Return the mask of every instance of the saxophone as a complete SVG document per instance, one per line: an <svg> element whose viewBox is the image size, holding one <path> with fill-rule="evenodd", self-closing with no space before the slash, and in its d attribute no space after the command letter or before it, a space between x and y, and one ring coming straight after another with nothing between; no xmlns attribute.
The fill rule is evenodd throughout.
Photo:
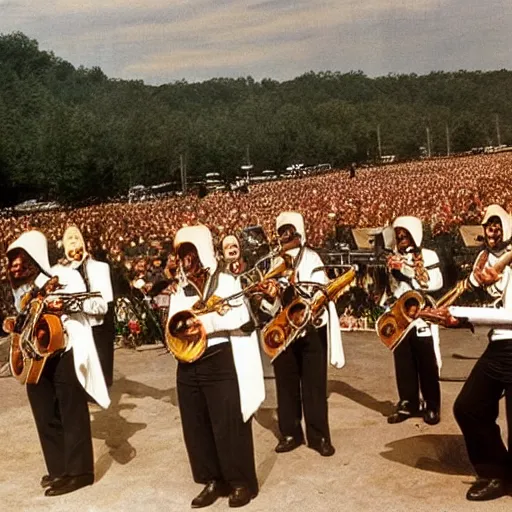
<svg viewBox="0 0 512 512"><path fill-rule="evenodd" d="M45 366L47 359L53 355L65 349L66 343L60 318L53 314L48 314L46 310L45 297L60 286L56 277L52 277L43 288L35 288L26 294L22 300L22 310L16 318L10 317L4 320L4 330L10 334L10 342L9 361L12 374L21 384L37 384Z"/></svg>
<svg viewBox="0 0 512 512"><path fill-rule="evenodd" d="M411 290L405 293L395 302L390 310L379 317L376 323L376 331L383 344L393 351L405 337L412 327L412 322L419 317L434 323L442 323L446 320L446 316L440 309L445 309L452 305L464 292L472 287L468 277L460 281L442 297L437 302L431 297L415 290ZM495 263L492 267L498 274L502 273L506 266L512 262L512 250L507 250ZM475 264L475 269L483 270L487 261L488 254L484 251Z"/></svg>
<svg viewBox="0 0 512 512"><path fill-rule="evenodd" d="M330 301L335 301L343 294L345 290L356 277L356 270L352 267L341 276L329 282L320 292L316 293L312 299L305 299L300 296L296 298L278 314L274 318L263 330L262 342L265 353L270 357L272 361L294 341L307 327L310 323L314 323L320 316L326 304Z"/></svg>

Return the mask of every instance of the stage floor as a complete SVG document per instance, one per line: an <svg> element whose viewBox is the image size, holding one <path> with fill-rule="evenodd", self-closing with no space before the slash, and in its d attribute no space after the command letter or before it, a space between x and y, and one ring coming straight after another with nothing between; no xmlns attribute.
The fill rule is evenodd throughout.
<svg viewBox="0 0 512 512"><path fill-rule="evenodd" d="M325 458L304 446L290 453L277 455L274 451L277 431L274 380L266 378L267 398L253 422L257 469L261 488L259 496L244 509L248 511L386 511L465 512L469 510L508 511L512 505L512 496L479 505L465 501L465 494L473 478L461 435L452 415L452 405L465 377L486 344L485 330L479 330L474 336L470 332L441 330L441 344L443 359L442 377L454 380L442 382L442 422L436 426L428 426L418 417L396 425L387 425L386 418L396 400L392 356L372 332L348 332L343 334L347 364L342 370L331 369L329 376L329 409L332 440L337 452L332 458ZM4 468L0 474L1 509L5 511L78 511L82 512L177 511L189 510L192 499L202 488L192 481L182 437L175 385L175 361L162 349L138 351L119 349L116 353L116 380L111 390L112 406L105 411L91 405L91 413L96 465L96 483L75 493L53 498L44 497L39 481L45 470L33 421L24 389L12 378L0 379L1 408L0 412L1 454ZM228 510L227 499L220 499L209 510Z"/></svg>

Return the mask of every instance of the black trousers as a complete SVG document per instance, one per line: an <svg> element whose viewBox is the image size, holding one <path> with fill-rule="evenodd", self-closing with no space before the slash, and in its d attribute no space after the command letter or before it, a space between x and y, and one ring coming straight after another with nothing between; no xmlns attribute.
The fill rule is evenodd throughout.
<svg viewBox="0 0 512 512"><path fill-rule="evenodd" d="M418 336L414 327L393 352L397 385L400 402L407 401L411 410L418 410L420 405L420 391L428 409L439 411L441 400L439 378L439 371L434 349L432 336L424 337Z"/></svg>
<svg viewBox="0 0 512 512"><path fill-rule="evenodd" d="M114 354L115 328L115 324L114 317L115 313L114 303L112 302L108 304L108 310L101 325L95 326L92 329L95 344L105 380L107 387L111 386L113 382Z"/></svg>
<svg viewBox="0 0 512 512"><path fill-rule="evenodd" d="M177 390L184 438L194 480L199 483L205 484L213 480L225 482L234 487L244 486L249 488L255 495L258 491L258 484L256 475L251 420L244 422L240 408L240 396L232 352L230 343L223 343L207 349L202 357L194 363L179 363L177 371Z"/></svg>
<svg viewBox="0 0 512 512"><path fill-rule="evenodd" d="M47 469L50 476L94 474L94 467L90 420L86 394L76 377L73 358L73 351L71 350L48 360L42 374L38 384L30 384L26 386L29 400L36 425Z"/></svg>
<svg viewBox="0 0 512 512"><path fill-rule="evenodd" d="M484 353L475 365L464 385L454 404L454 414L463 434L470 460L478 476L482 478L512 478L512 456L510 449L512 441L512 364L507 364L508 368L503 368L496 372L496 367L503 361L498 359L499 353L508 344L508 350L512 352L512 340L492 341ZM508 451L502 439L500 428L496 422L499 412L499 401L504 392L505 397L508 432Z"/></svg>
<svg viewBox="0 0 512 512"><path fill-rule="evenodd" d="M313 328L308 329L305 336L297 339L273 361L276 384L278 408L278 419L281 436L291 436L301 441L304 437L301 424L303 411L304 415L307 441L309 445L317 446L322 438L330 442L330 434L328 420L327 389L327 331L325 326L317 330Z"/></svg>

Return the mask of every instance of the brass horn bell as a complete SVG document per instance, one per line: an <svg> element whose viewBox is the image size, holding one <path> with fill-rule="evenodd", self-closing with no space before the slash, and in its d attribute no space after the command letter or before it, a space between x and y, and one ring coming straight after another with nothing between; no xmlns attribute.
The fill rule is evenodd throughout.
<svg viewBox="0 0 512 512"><path fill-rule="evenodd" d="M209 298L205 304L200 301L195 303L192 309L179 311L170 317L167 323L165 334L165 343L167 348L179 362L191 363L200 358L206 349L207 343L207 335L199 316L214 311L221 313L223 308L227 306L226 300L221 299L214 295Z"/></svg>
<svg viewBox="0 0 512 512"><path fill-rule="evenodd" d="M425 308L426 302L425 298L419 291L411 290L402 295L394 304L391 310L381 315L376 323L376 330L382 343L391 350L395 349L397 345L401 342L407 333L410 325L416 317L417 313Z"/></svg>

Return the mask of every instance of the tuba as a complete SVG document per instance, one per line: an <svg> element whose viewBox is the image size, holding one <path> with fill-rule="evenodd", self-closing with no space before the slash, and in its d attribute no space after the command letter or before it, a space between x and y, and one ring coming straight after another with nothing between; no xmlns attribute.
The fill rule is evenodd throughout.
<svg viewBox="0 0 512 512"><path fill-rule="evenodd" d="M281 262L272 268L263 276L261 280L253 283L239 293L223 298L213 295L205 302L199 300L193 305L192 309L179 311L172 315L168 320L165 331L165 345L167 349L179 361L185 363L193 363L202 356L207 346L207 335L203 325L200 320L200 316L208 313L215 312L222 315L233 307L230 302L243 296L250 296L260 293L263 286L270 284L270 280L285 274L289 267L289 261L283 258Z"/></svg>
<svg viewBox="0 0 512 512"><path fill-rule="evenodd" d="M265 353L270 357L272 361L294 341L304 330L311 322L315 322L319 317L325 305L330 301L336 301L355 278L357 273L353 267L342 275L328 283L324 288L311 299L306 299L298 296L275 317L263 330L262 342Z"/></svg>

